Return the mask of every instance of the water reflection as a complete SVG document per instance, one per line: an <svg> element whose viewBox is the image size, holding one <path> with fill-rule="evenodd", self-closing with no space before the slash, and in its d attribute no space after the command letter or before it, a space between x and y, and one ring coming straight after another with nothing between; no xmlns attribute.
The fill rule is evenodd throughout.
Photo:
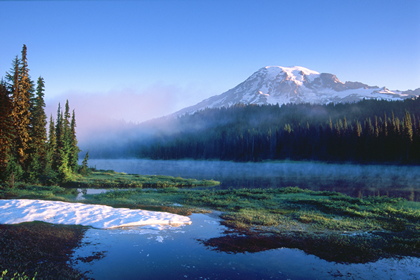
<svg viewBox="0 0 420 280"><path fill-rule="evenodd" d="M76 201L85 200L85 195L91 195L100 194L113 191L125 191L130 189L103 189L85 188L78 188L77 191L77 195L75 198Z"/></svg>
<svg viewBox="0 0 420 280"><path fill-rule="evenodd" d="M102 257L89 262L79 261L76 268L82 271L89 271L87 276L98 279L275 279L416 279L420 273L420 258L407 256L395 258L386 258L387 251L381 252L381 248L367 236L354 237L353 241L359 241L364 246L358 247L351 243L340 244L340 235L331 237L337 239L334 246L333 239L310 238L303 234L287 235L251 234L243 235L230 231L220 224L220 218L203 214L191 214L192 225L160 231L142 228L106 230L89 229L84 240L85 245L75 251L74 260L83 260L87 256L94 256L98 253ZM400 196L420 201L419 166L366 166L327 164L305 162L299 163L240 163L213 161L160 161L136 160L91 160L90 165L102 169L110 169L121 172L150 175L166 175L190 178L221 180L223 184L218 188L241 187L275 187L298 186L315 190L339 191L358 197L369 195L379 195Z"/></svg>
<svg viewBox="0 0 420 280"><path fill-rule="evenodd" d="M276 249L288 248L301 250L308 254L314 255L322 259L330 262L347 263L365 263L378 261L379 259L389 257L393 255L412 255L413 251L403 247L397 248L396 244L391 245L393 236L384 236L384 234L376 234L371 232L352 234L325 233L311 234L304 232L289 232L272 234L266 233L263 234L254 232L240 235L234 234L230 234L205 240L200 240L207 248L220 252L235 253L256 253Z"/></svg>
<svg viewBox="0 0 420 280"><path fill-rule="evenodd" d="M218 188L243 187L257 188L297 186L314 190L331 191L338 191L355 197L374 196L381 196L402 197L414 201L420 201L420 166L372 165L333 164L314 162L275 162L253 163L241 163L221 161L194 161L184 160L174 161L134 159L102 160L92 159L89 164L99 169L111 169L117 171L137 174L178 176L187 178L208 179L213 179L223 182Z"/></svg>
<svg viewBox="0 0 420 280"><path fill-rule="evenodd" d="M79 248L75 251L74 258L76 260L99 253L101 257L90 262L79 262L75 267L81 271L88 271L87 276L96 279L239 279L334 279L344 277L343 279L414 279L420 272L420 259L409 257L382 259L377 261L351 264L340 263L335 261L328 261L318 256L306 253L302 250L285 247L286 243L277 242L267 239L256 246L250 246L250 240L245 237L234 240L226 238L226 227L222 226L218 217L205 214L191 214L192 225L158 231L145 228L114 229L108 230L89 229L83 241L85 246ZM225 244L236 249L224 250L208 250L209 246L214 246L214 239L225 239ZM237 250L247 246L255 249L243 250ZM331 251L335 249L330 247Z"/></svg>

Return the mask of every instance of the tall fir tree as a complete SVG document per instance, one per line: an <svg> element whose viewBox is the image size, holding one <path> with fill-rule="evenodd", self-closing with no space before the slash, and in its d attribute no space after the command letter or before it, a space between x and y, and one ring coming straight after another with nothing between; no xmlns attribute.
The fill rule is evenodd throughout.
<svg viewBox="0 0 420 280"><path fill-rule="evenodd" d="M19 90L19 79L20 61L18 57L16 56L12 63L12 67L9 72L6 73L6 78L8 82L7 86L10 97L10 103L11 105L10 110L11 132L10 153L7 154L6 163L7 161L6 169L3 175L4 179L10 182L9 185L14 185L15 180L19 180L23 174L22 164L25 159L25 151L27 147L26 143L28 138L26 122L25 113L26 104L28 105L29 110L29 100L27 103L21 101L26 98L19 98L22 90ZM24 127L20 128L20 123L24 124ZM23 113L23 117L19 117L21 112ZM24 105L22 109L22 105Z"/></svg>
<svg viewBox="0 0 420 280"><path fill-rule="evenodd" d="M69 154L69 165L70 167L73 172L77 172L79 167L78 164L78 155L80 151L79 146L78 148L78 143L76 135L76 121L75 112L73 109L72 116L70 125L69 144L70 149Z"/></svg>
<svg viewBox="0 0 420 280"><path fill-rule="evenodd" d="M60 104L59 106L57 114L56 129L56 139L57 141L55 155L55 170L58 175L58 180L61 182L65 182L69 180L72 176L72 172L69 163L70 142L69 141L70 137L69 136L70 127L68 119L69 113L68 103L66 107L64 114L61 110Z"/></svg>
<svg viewBox="0 0 420 280"><path fill-rule="evenodd" d="M58 106L54 129L55 140L55 144L53 152L53 157L52 166L53 170L58 170L58 168L60 164L60 153L59 151L62 147L62 124L61 104L59 102Z"/></svg>
<svg viewBox="0 0 420 280"><path fill-rule="evenodd" d="M408 142L411 143L413 140L413 128L412 119L410 113L407 111L405 111L404 120L403 118L404 130L404 135Z"/></svg>
<svg viewBox="0 0 420 280"><path fill-rule="evenodd" d="M11 116L13 121L14 133L15 137L13 150L14 150L16 159L21 166L25 167L26 162L28 155L30 136L30 121L31 115L30 111L31 103L31 97L33 90L33 82L30 80L29 71L27 60L27 48L23 44L21 60L17 56L13 63L13 65L10 73L7 73L7 79L9 80L12 99L12 111Z"/></svg>
<svg viewBox="0 0 420 280"><path fill-rule="evenodd" d="M30 134L31 138L29 146L30 147L30 151L28 159L28 164L27 173L30 181L33 182L37 181L40 176L44 173L46 165L46 146L47 136L46 127L47 123L46 119L47 119L44 108L45 108L44 93L45 87L45 83L43 77L38 77L37 84L36 93L31 103L31 127Z"/></svg>
<svg viewBox="0 0 420 280"><path fill-rule="evenodd" d="M46 182L44 183L51 183L55 182L56 178L56 173L53 168L54 163L54 159L56 147L56 133L54 120L52 116L52 114L50 117L48 133L48 138L46 146L45 161L45 168L43 174L44 172Z"/></svg>
<svg viewBox="0 0 420 280"><path fill-rule="evenodd" d="M1 80L0 85L0 180L3 180L7 178L6 170L11 154L12 149L13 133L13 125L11 115L12 105L8 90L5 82Z"/></svg>
<svg viewBox="0 0 420 280"><path fill-rule="evenodd" d="M70 164L71 144L70 146L71 140L71 117L69 104L68 100L66 100L64 114L62 117L62 123L63 141L63 145L65 148L65 152L68 159L68 165L70 168Z"/></svg>

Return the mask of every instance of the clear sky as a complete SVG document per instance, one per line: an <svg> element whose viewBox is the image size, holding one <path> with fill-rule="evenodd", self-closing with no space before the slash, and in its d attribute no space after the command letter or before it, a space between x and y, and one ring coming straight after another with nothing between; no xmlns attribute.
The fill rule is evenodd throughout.
<svg viewBox="0 0 420 280"><path fill-rule="evenodd" d="M266 0L140 0L129 1L0 1L0 22L2 32L0 36L0 76L10 69L13 58L20 53L23 44L27 44L30 73L34 80L41 75L46 80L46 98L50 103L70 98L70 105L83 113L88 108L99 111L106 110L109 117L131 121L139 121L168 114L234 87L260 68L268 65L291 66L303 66L319 72L334 73L343 81L354 81L401 90L420 88L420 0L302 0L298 1Z"/></svg>

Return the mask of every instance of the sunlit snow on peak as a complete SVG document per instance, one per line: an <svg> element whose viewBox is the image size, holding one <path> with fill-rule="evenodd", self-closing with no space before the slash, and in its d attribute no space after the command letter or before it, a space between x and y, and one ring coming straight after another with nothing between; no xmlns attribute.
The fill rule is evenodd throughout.
<svg viewBox="0 0 420 280"><path fill-rule="evenodd" d="M237 104L255 104L259 105L268 104L306 103L319 104L354 102L366 99L397 100L402 100L406 98L419 96L420 88L413 91L391 91L385 88L381 89L375 86L370 86L360 82L342 82L334 74L326 73L321 73L304 67L298 66L285 67L281 66L266 66L255 72L243 82L239 84L235 87L219 95L213 96L193 106L188 107L175 113L177 115L181 115L187 113L191 113L208 108L215 108L228 107Z"/></svg>
<svg viewBox="0 0 420 280"><path fill-rule="evenodd" d="M281 71L287 73L287 74L296 76L299 75L316 75L320 74L319 72L312 70L309 69L304 67L298 66L285 67L281 66L266 66L264 68L270 71Z"/></svg>
<svg viewBox="0 0 420 280"><path fill-rule="evenodd" d="M285 75L284 79L287 80L292 81L298 85L302 85L305 81L310 82L314 80L319 77L320 73L316 71L303 67L299 66L286 67L280 66L267 66L263 68L267 71L267 78L272 79L277 78L282 75Z"/></svg>

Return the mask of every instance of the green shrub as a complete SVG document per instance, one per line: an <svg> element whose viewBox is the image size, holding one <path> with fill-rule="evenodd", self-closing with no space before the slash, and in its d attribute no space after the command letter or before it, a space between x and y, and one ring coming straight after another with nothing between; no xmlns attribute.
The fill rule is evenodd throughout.
<svg viewBox="0 0 420 280"><path fill-rule="evenodd" d="M11 275L8 272L8 270L3 270L0 276L0 280L35 280L36 278L36 272L34 277L30 277L26 275L25 275L24 271L23 273L16 272Z"/></svg>

